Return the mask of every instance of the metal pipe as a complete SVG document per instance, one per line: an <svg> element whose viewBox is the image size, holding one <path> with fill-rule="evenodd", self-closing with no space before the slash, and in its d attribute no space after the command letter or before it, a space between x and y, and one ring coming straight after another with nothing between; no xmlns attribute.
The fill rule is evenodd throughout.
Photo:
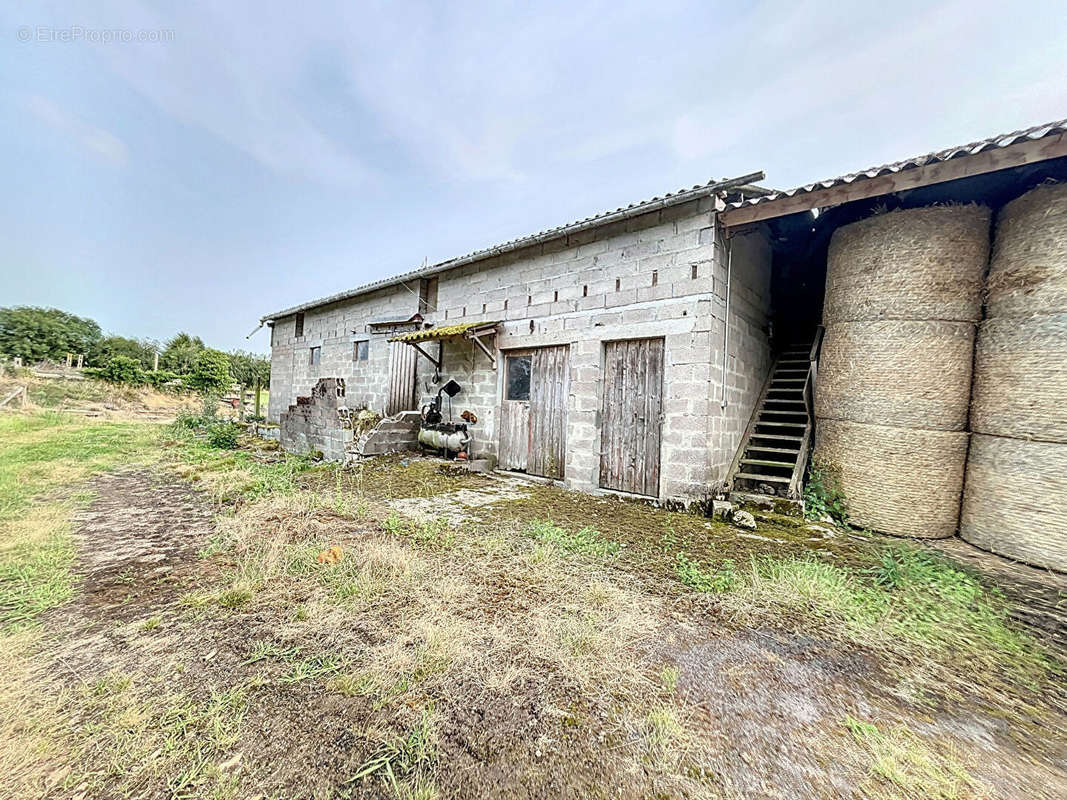
<svg viewBox="0 0 1067 800"><path fill-rule="evenodd" d="M727 387L729 348L730 314L732 270L732 238L725 235L725 228L721 228L723 234L727 257L727 271L724 326L723 355L721 381L721 397L720 406L722 410L728 406L727 393Z"/></svg>

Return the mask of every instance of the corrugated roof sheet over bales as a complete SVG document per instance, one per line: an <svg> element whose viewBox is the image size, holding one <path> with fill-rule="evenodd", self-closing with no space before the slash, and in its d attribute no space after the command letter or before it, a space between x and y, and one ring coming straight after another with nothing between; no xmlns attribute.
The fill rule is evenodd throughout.
<svg viewBox="0 0 1067 800"><path fill-rule="evenodd" d="M841 185L937 163L964 156L975 155L987 150L1006 147L1022 142L1036 140L1067 131L1067 119L1064 119L1005 134L1000 134L982 140L871 168L829 179L820 181L785 191L772 192L728 204L728 208L742 208L808 193Z"/></svg>
<svg viewBox="0 0 1067 800"><path fill-rule="evenodd" d="M500 324L500 321L483 321L481 322L471 322L427 329L401 334L389 339L390 342L414 343L428 341L461 338L478 328L490 329Z"/></svg>
<svg viewBox="0 0 1067 800"><path fill-rule="evenodd" d="M626 219L666 207L697 199L730 189L743 192L762 193L768 190L751 184L764 178L764 173L756 172L736 178L709 181L705 184L656 197L533 234L402 274L365 284L350 290L321 298L265 315L260 320L261 324L313 308L347 300L372 291L425 277L432 276L463 265L599 226L621 219Z"/></svg>

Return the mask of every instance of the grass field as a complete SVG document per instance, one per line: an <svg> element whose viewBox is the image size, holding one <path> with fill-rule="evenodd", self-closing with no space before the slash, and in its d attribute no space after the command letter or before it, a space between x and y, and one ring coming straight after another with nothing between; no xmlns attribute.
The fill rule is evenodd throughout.
<svg viewBox="0 0 1067 800"><path fill-rule="evenodd" d="M37 415L0 416L0 795L60 797L693 797L1055 797L1067 782L1058 761L1063 752L1062 661L1037 640L1008 621L1003 601L975 575L919 549L883 539L816 534L797 521L767 518L755 537L701 517L462 472L433 459L377 459L348 469L281 454L270 444L244 441L237 450L214 449L195 431Z"/></svg>

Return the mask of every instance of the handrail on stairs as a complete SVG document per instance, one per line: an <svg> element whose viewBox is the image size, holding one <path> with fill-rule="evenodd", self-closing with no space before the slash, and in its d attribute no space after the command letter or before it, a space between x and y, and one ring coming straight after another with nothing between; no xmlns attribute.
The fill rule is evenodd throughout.
<svg viewBox="0 0 1067 800"><path fill-rule="evenodd" d="M803 394L807 418L807 422L800 446L800 450L789 485L789 498L799 500L801 497L803 479L812 442L811 442L814 424L814 405L813 400L818 369L818 360L821 349L821 345L824 334L824 327L820 325L816 329L809 355L809 367L805 380Z"/></svg>

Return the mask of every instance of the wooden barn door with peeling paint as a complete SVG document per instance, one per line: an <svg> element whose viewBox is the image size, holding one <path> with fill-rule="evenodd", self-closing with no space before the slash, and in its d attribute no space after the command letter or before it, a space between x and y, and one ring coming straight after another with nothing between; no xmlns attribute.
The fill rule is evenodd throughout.
<svg viewBox="0 0 1067 800"><path fill-rule="evenodd" d="M504 396L501 404L499 461L502 468L523 471L533 475L562 479L565 471L567 403L569 392L568 347L559 346L507 353L504 357Z"/></svg>
<svg viewBox="0 0 1067 800"><path fill-rule="evenodd" d="M390 347L389 390L386 411L386 416L393 416L403 411L416 410L416 364L417 354L414 348L401 342L391 342Z"/></svg>
<svg viewBox="0 0 1067 800"><path fill-rule="evenodd" d="M664 362L664 342L662 338L605 342L604 392L603 396L600 465L600 487L651 497L659 497L662 418L662 393Z"/></svg>

